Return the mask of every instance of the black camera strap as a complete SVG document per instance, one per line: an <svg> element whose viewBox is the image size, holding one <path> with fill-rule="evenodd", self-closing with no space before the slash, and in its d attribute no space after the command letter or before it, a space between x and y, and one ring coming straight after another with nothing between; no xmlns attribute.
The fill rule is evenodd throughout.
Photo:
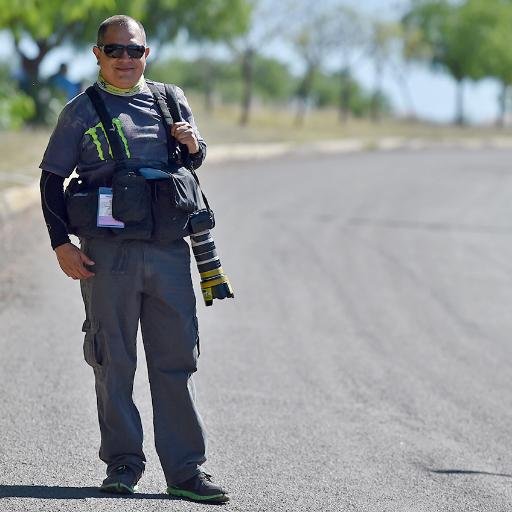
<svg viewBox="0 0 512 512"><path fill-rule="evenodd" d="M105 134L111 149L113 157L116 163L116 171L120 170L120 163L124 158L124 154L119 137L116 133L116 129L112 121L112 118L106 108L105 104L98 91L94 86L89 86L85 92L91 101L103 126Z"/></svg>
<svg viewBox="0 0 512 512"><path fill-rule="evenodd" d="M170 148L172 148L172 137L170 133L170 129L174 123L183 121L176 94L176 86L173 84L164 84L166 96L164 100L156 84L153 81L145 80L154 98L156 104L167 126L166 134L168 142L169 154L169 159L171 160ZM203 191L198 177L194 169L189 169L197 184L201 193L206 209L211 212L211 209L207 199ZM186 145L180 144L182 154L188 155L188 149Z"/></svg>

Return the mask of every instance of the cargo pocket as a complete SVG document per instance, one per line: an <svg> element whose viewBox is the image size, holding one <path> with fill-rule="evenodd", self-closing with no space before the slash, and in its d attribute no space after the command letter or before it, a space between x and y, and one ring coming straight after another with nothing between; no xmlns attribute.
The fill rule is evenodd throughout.
<svg viewBox="0 0 512 512"><path fill-rule="evenodd" d="M117 240L147 240L151 238L153 225L151 206L151 189L144 177L130 171L125 174L116 173L112 181L112 191L113 195L112 206L112 213L114 218L121 221L126 225L121 229L112 229L112 233Z"/></svg>
<svg viewBox="0 0 512 512"><path fill-rule="evenodd" d="M151 207L150 206L151 199L150 192L150 188L144 177L132 172L125 174L116 173L112 181L112 191L113 195L112 212L114 218L126 223L137 222L142 222L150 216Z"/></svg>
<svg viewBox="0 0 512 512"><path fill-rule="evenodd" d="M110 236L109 230L104 228L97 227L98 195L98 188L86 188L79 179L73 177L65 192L65 199L68 222L68 231L73 234L87 238L95 237L100 238L104 238Z"/></svg>
<svg viewBox="0 0 512 512"><path fill-rule="evenodd" d="M83 325L82 330L85 333L83 349L85 361L94 369L98 369L102 368L104 359L104 341L103 336L99 328L99 323L86 320Z"/></svg>
<svg viewBox="0 0 512 512"><path fill-rule="evenodd" d="M68 226L71 233L76 233L83 228L93 228L96 226L97 208L98 197L97 194L97 190L83 190L83 191L72 193L70 192L66 193L66 207L69 225Z"/></svg>

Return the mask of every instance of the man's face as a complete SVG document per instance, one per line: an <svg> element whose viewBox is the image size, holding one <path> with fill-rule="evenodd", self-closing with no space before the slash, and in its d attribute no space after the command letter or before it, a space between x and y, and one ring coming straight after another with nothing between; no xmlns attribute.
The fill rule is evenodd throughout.
<svg viewBox="0 0 512 512"><path fill-rule="evenodd" d="M107 56L102 50L95 46L93 51L99 63L102 76L107 82L116 87L126 89L133 87L138 82L144 71L147 57L149 53L149 48L146 48L145 53L141 59L134 58L130 58L125 50L121 58L112 58ZM137 25L131 23L128 27L113 25L108 28L104 36L103 44L140 45L145 45L142 35Z"/></svg>

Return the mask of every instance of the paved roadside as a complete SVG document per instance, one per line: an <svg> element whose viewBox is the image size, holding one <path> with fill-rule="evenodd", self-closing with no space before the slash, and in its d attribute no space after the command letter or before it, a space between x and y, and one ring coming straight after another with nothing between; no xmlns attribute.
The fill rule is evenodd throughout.
<svg viewBox="0 0 512 512"><path fill-rule="evenodd" d="M97 491L105 470L97 455L99 441L92 369L83 360L81 327L84 313L78 283L65 277L57 265L39 212L35 207L9 221L0 245L0 399L2 404L0 462L4 470L0 484L0 512L510 512L512 500L511 424L512 420L512 314L512 196L511 150L447 150L359 152L337 155L307 155L211 165L202 175L218 219L215 236L223 265L235 288L236 298L206 307L198 300L201 352L196 381L198 404L209 434L209 459L205 469L230 491L232 502L216 508L166 498L165 482L153 443L151 401L142 342L133 391L145 431L146 470L137 494L128 498L110 497ZM199 293L199 275L192 268L195 289Z"/></svg>
<svg viewBox="0 0 512 512"><path fill-rule="evenodd" d="M473 150L490 148L495 149L512 149L512 137L496 137L487 139L477 138L450 138L435 140L423 138L393 137L377 139L348 138L341 140L328 140L321 142L311 142L306 145L294 142L217 145L211 146L208 151L208 163L216 164L229 161L243 161L273 158L293 153L334 155L338 154L368 151L383 151L437 149L446 147ZM0 223L11 215L26 209L39 201L39 192L38 181L26 185L14 186L0 191Z"/></svg>

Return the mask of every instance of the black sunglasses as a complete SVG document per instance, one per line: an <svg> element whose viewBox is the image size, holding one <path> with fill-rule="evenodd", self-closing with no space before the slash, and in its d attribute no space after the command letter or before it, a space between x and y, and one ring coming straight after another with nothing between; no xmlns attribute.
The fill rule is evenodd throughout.
<svg viewBox="0 0 512 512"><path fill-rule="evenodd" d="M97 45L108 57L113 58L120 58L124 55L125 49L127 52L129 57L132 58L141 59L145 52L146 48L142 45L135 45L108 44L104 45Z"/></svg>

